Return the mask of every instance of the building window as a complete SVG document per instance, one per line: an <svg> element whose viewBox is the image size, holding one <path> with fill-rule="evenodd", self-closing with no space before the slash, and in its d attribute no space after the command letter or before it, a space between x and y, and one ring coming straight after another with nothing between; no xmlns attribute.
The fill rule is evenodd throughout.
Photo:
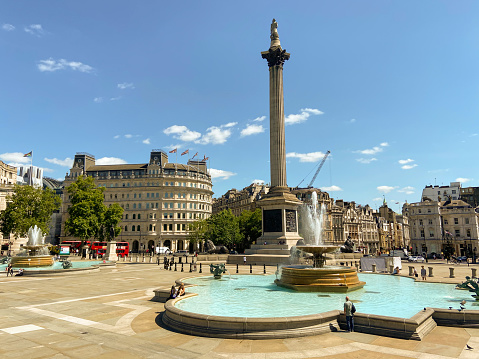
<svg viewBox="0 0 479 359"><path fill-rule="evenodd" d="M125 232L129 231L128 230L128 227L126 225L124 228Z"/></svg>
<svg viewBox="0 0 479 359"><path fill-rule="evenodd" d="M172 231L173 231L173 224L169 224L169 230Z"/></svg>
<svg viewBox="0 0 479 359"><path fill-rule="evenodd" d="M434 232L432 231L430 231L429 234L430 237L434 237Z"/></svg>
<svg viewBox="0 0 479 359"><path fill-rule="evenodd" d="M421 213L423 211L420 209L418 209L418 213Z"/></svg>
<svg viewBox="0 0 479 359"><path fill-rule="evenodd" d="M452 190L452 194L456 194L456 190Z"/></svg>
<svg viewBox="0 0 479 359"><path fill-rule="evenodd" d="M166 224L165 223L163 228L165 232L166 231L168 230L168 225ZM168 183L167 181L166 183Z"/></svg>
<svg viewBox="0 0 479 359"><path fill-rule="evenodd" d="M164 219L167 219L168 217L168 213L164 213L163 216Z"/></svg>
<svg viewBox="0 0 479 359"><path fill-rule="evenodd" d="M469 224L469 218L465 218L465 224Z"/></svg>
<svg viewBox="0 0 479 359"><path fill-rule="evenodd" d="M137 225L137 231L140 231L140 225Z"/></svg>
<svg viewBox="0 0 479 359"><path fill-rule="evenodd" d="M423 221L421 218L419 221L419 225L422 226L423 225Z"/></svg>
<svg viewBox="0 0 479 359"><path fill-rule="evenodd" d="M141 214L138 214L138 219L141 219Z"/></svg>
<svg viewBox="0 0 479 359"><path fill-rule="evenodd" d="M433 222L432 219L429 219L429 220L428 222L431 226Z"/></svg>
<svg viewBox="0 0 479 359"><path fill-rule="evenodd" d="M448 220L446 219L444 219L444 224L447 225L448 224Z"/></svg>
<svg viewBox="0 0 479 359"><path fill-rule="evenodd" d="M454 218L454 224L456 224L457 226L458 222L458 218Z"/></svg>
<svg viewBox="0 0 479 359"><path fill-rule="evenodd" d="M126 214L125 217L125 219L128 219L128 214Z"/></svg>
<svg viewBox="0 0 479 359"><path fill-rule="evenodd" d="M421 238L425 238L425 236L424 229L422 229L421 228L420 233Z"/></svg>
<svg viewBox="0 0 479 359"><path fill-rule="evenodd" d="M135 231L135 226L132 226L132 231Z"/></svg>
<svg viewBox="0 0 479 359"><path fill-rule="evenodd" d="M180 231L181 227L181 225L179 224L177 224L177 231Z"/></svg>
<svg viewBox="0 0 479 359"><path fill-rule="evenodd" d="M466 233L467 237L471 237L471 230L469 229L467 229Z"/></svg>
<svg viewBox="0 0 479 359"><path fill-rule="evenodd" d="M456 237L460 237L460 230L456 229L455 231L455 235Z"/></svg>

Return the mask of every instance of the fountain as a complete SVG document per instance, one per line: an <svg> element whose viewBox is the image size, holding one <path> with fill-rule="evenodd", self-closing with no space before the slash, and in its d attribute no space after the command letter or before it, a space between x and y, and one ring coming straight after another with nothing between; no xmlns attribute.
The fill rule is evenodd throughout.
<svg viewBox="0 0 479 359"><path fill-rule="evenodd" d="M297 245L296 248L313 255L313 265L291 265L282 267L281 278L275 280L276 285L300 291L317 292L348 292L362 288L366 282L359 281L356 268L341 266L325 266L325 254L336 251L339 247L334 245L325 245L322 240L322 234L325 209L323 204L318 212L317 192L312 191L311 205L304 204L302 210L302 220L306 233L312 233L313 243L305 245Z"/></svg>
<svg viewBox="0 0 479 359"><path fill-rule="evenodd" d="M44 244L44 238L41 229L36 226L30 227L28 231L28 241L26 245L22 247L20 252L16 256L11 259L12 266L16 268L49 266L53 265L53 258L50 254L49 250L48 245Z"/></svg>

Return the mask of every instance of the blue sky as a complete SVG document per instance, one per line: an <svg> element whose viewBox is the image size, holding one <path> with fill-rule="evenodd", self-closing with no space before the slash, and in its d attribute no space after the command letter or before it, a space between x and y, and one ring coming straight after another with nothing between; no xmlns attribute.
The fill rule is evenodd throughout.
<svg viewBox="0 0 479 359"><path fill-rule="evenodd" d="M314 185L328 191L332 197L378 207L384 194L389 202L417 202L425 185L446 184L460 178L465 186L479 186L477 159L479 96L479 3L475 1L406 1L240 1L86 1L0 1L0 65L2 69L0 85L0 112L1 126L0 159L11 164L22 164L23 154L33 150L33 164L44 168L46 177L63 178L76 152L90 152L102 163L147 163L151 149L178 150L209 157L216 198L231 188L241 189L255 180L269 182L269 99L268 66L259 53L270 48L269 32L272 19L276 17L281 44L292 55L284 67L284 83L288 185L308 184L325 151L332 151ZM178 162L186 164L186 156L178 156Z"/></svg>

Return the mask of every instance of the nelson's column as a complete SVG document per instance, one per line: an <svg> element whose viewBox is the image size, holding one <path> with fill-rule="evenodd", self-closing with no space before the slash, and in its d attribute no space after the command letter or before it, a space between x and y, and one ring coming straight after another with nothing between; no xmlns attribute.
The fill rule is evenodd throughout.
<svg viewBox="0 0 479 359"><path fill-rule="evenodd" d="M274 18L271 27L271 44L269 50L261 53L262 57L267 60L269 68L270 100L270 163L271 185L269 193L258 202L262 209L262 236L257 240L258 245L265 242L269 245L285 244L289 248L295 245L298 240L302 239L298 233L298 227L297 208L302 202L293 195L287 185L286 176L285 124L284 113L283 82L283 63L290 58L290 54L281 48L277 27L277 23Z"/></svg>

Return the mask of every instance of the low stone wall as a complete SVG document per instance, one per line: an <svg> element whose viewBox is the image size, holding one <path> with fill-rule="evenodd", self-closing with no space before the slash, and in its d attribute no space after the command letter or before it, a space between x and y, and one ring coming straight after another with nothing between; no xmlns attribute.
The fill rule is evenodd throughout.
<svg viewBox="0 0 479 359"><path fill-rule="evenodd" d="M434 312L432 316L435 321L438 325L445 326L465 327L474 328L479 328L479 310L470 310L466 309L459 312L457 309L444 309L434 308Z"/></svg>

